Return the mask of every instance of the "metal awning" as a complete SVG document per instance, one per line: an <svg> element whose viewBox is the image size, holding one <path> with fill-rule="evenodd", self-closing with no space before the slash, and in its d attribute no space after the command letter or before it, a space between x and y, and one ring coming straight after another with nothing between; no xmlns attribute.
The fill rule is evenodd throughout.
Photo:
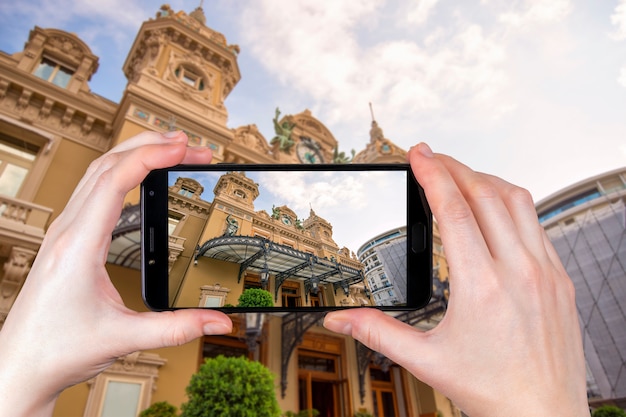
<svg viewBox="0 0 626 417"><path fill-rule="evenodd" d="M222 236L207 241L199 247L195 257L196 261L201 256L240 264L238 280L240 281L246 271L253 271L261 274L265 272L275 276L275 301L280 287L287 279L304 281L306 291L320 284L332 285L335 292L340 288L347 294L349 287L365 280L362 270L341 264L335 260L331 260L300 251L285 245L278 244L262 237L228 236Z"/></svg>
<svg viewBox="0 0 626 417"><path fill-rule="evenodd" d="M130 205L123 208L120 218L112 234L112 239L107 258L108 263L139 270L141 266L141 244L140 205Z"/></svg>

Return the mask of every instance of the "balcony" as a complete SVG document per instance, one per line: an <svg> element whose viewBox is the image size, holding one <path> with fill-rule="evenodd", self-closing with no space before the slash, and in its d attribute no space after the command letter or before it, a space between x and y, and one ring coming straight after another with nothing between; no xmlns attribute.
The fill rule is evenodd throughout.
<svg viewBox="0 0 626 417"><path fill-rule="evenodd" d="M46 207L5 196L0 196L0 240L7 243L38 249L43 239L46 227L50 219L52 212L51 208Z"/></svg>

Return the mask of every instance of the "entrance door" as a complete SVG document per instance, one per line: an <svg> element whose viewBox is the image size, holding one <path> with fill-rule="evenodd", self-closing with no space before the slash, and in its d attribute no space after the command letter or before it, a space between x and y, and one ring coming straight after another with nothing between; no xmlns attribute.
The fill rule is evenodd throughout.
<svg viewBox="0 0 626 417"><path fill-rule="evenodd" d="M341 378L340 356L336 355L300 349L298 354L299 382L299 411L316 409L319 413L319 417L346 417L351 416L349 409L347 398L348 393L347 382Z"/></svg>
<svg viewBox="0 0 626 417"><path fill-rule="evenodd" d="M313 380L309 375L299 378L299 410L309 410L316 409L319 413L319 417L333 417L337 415L336 410L336 390L333 383L328 381Z"/></svg>

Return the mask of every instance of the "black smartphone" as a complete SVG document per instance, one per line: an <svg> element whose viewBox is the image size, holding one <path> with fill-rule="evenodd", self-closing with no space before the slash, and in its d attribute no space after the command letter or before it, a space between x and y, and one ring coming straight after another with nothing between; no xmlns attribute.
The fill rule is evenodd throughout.
<svg viewBox="0 0 626 417"><path fill-rule="evenodd" d="M375 307L387 310L417 309L427 305L432 293L432 217L422 189L407 164L254 165L213 164L180 166L152 171L143 182L141 188L142 238L142 289L145 304L154 311L184 308L215 308L226 312L326 310L355 307Z"/></svg>

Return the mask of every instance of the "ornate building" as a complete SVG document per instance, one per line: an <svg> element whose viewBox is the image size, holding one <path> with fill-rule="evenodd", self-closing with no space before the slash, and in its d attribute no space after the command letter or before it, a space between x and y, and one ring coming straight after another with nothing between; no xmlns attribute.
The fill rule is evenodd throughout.
<svg viewBox="0 0 626 417"><path fill-rule="evenodd" d="M365 290L362 265L347 247L340 248L333 239L331 224L311 210L308 218L300 220L295 212L286 206L274 207L271 215L264 210L255 210L254 201L262 191L259 184L241 172L228 171L211 184L206 177L200 180L178 177L169 192L170 256L170 307L225 306L236 306L244 288L260 288L272 292L274 307L302 307L371 305ZM205 189L214 195L209 201L204 200L202 194Z"/></svg>
<svg viewBox="0 0 626 417"><path fill-rule="evenodd" d="M266 163L369 162L404 162L406 153L387 138L373 121L368 145L353 157L340 153L337 138L307 110L282 116L278 108L274 119L276 135L268 141L253 124L229 129L228 112L223 102L241 78L237 58L239 47L228 43L223 35L207 27L202 8L187 14L163 5L154 18L143 22L122 69L129 82L119 103L114 103L90 91L89 81L98 69L99 59L78 36L58 29L33 28L22 52L0 54L0 261L5 266L0 273L0 326L23 283L48 225L61 211L90 162L120 142L143 131L184 130L193 145L211 147L216 162ZM177 406L185 401L185 386L204 358L224 354L244 355L260 361L278 376L277 398L283 411L317 408L323 416L351 416L359 410L386 416L452 416L458 413L449 401L399 367L350 339L329 332L320 326L321 313L233 317L234 329L229 336L202 338L181 347L134 353L118 360L116 364L92 380L66 390L58 400L54 416L132 415L156 401L167 401ZM300 226L317 232L317 239L305 239L295 226L296 214L287 207L278 207L277 218L251 209L255 188L244 176L234 172L225 177L212 202L202 200L203 185L189 178L175 182L170 191L174 208L170 216L170 266L174 276L181 268L213 262L205 256L196 257L188 242L205 243L215 236L192 234L194 224L210 223L223 234L228 221L236 217L238 229L248 227L262 240L270 230L278 231L283 246L322 258L327 247L346 266L359 271L360 262L333 242L331 225L313 210ZM128 194L126 206L114 234L106 268L129 309L146 310L141 298L138 191ZM303 285L300 301L289 299L288 291L277 294L275 276L268 286L282 302L369 302L362 283L331 300L326 289L315 300ZM234 284L216 281L208 284L205 292L185 296L185 286L179 285L172 293L204 304L232 302L223 287L236 291ZM442 295L424 310L396 314L403 321L422 328L433 327L442 315L446 298ZM260 272L252 268L240 278L244 285L263 285ZM445 263L438 262L441 280L447 277ZM296 289L285 279L282 289ZM121 392L130 393L126 401L119 401ZM235 195L239 189L246 198Z"/></svg>

